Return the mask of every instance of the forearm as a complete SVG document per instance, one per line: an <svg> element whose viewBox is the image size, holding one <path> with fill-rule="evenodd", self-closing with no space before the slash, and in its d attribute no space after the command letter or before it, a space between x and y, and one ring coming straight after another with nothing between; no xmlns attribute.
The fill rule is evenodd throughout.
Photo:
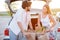
<svg viewBox="0 0 60 40"><path fill-rule="evenodd" d="M33 27L31 21L29 23L30 29L34 30L33 29Z"/></svg>
<svg viewBox="0 0 60 40"><path fill-rule="evenodd" d="M53 23L51 27L52 29L56 24L56 22L52 15L49 14L49 18L52 23Z"/></svg>
<svg viewBox="0 0 60 40"><path fill-rule="evenodd" d="M51 32L52 31L54 30L54 26L57 24L55 22L50 28Z"/></svg>
<svg viewBox="0 0 60 40"><path fill-rule="evenodd" d="M55 23L50 27L53 28L54 27L56 23Z"/></svg>
<svg viewBox="0 0 60 40"><path fill-rule="evenodd" d="M39 18L38 19L38 27L41 28L41 24Z"/></svg>
<svg viewBox="0 0 60 40"><path fill-rule="evenodd" d="M38 27L41 27L41 25L39 21L38 23Z"/></svg>
<svg viewBox="0 0 60 40"><path fill-rule="evenodd" d="M23 26L22 26L21 22L17 22L18 25L22 32L24 32Z"/></svg>

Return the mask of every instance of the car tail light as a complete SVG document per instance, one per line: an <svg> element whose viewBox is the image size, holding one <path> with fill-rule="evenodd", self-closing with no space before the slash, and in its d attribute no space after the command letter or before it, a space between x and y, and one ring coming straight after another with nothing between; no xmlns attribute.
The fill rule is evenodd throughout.
<svg viewBox="0 0 60 40"><path fill-rule="evenodd" d="M7 28L4 30L4 34L5 36L9 36L9 29Z"/></svg>
<svg viewBox="0 0 60 40"><path fill-rule="evenodd" d="M57 31L60 32L60 28L59 27Z"/></svg>

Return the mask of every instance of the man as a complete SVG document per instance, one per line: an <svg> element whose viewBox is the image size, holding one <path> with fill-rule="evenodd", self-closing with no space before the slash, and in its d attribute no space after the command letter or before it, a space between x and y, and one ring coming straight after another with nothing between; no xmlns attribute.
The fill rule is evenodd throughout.
<svg viewBox="0 0 60 40"><path fill-rule="evenodd" d="M29 34L25 34L29 32L26 32L28 28L28 23L30 25L30 29L33 30L32 27L30 15L30 12L29 14L31 7L31 2L29 1L23 1L22 4L22 9L19 9L14 16L9 26L10 30L10 40L18 40L16 39L21 40L26 40L26 37L25 36ZM23 35L22 36L22 34L23 34Z"/></svg>
<svg viewBox="0 0 60 40"><path fill-rule="evenodd" d="M31 1L29 0L5 0L5 3L7 3L7 5L11 13L11 17L12 17L8 25L9 25L13 18L13 14L15 14L17 12L12 10L10 5L12 2L19 1Z"/></svg>

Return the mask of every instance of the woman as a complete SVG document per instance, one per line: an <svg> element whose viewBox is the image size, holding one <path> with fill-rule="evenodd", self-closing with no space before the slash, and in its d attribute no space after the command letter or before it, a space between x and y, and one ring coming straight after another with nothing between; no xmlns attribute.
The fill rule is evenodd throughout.
<svg viewBox="0 0 60 40"><path fill-rule="evenodd" d="M43 8L42 12L39 17L40 21L42 24L42 25L45 29L44 33L47 32L48 40L49 40L49 36L50 32L48 31L53 31L53 29L56 23L52 15L51 16L51 12L50 9L48 5L44 5ZM51 26L51 21L53 24Z"/></svg>

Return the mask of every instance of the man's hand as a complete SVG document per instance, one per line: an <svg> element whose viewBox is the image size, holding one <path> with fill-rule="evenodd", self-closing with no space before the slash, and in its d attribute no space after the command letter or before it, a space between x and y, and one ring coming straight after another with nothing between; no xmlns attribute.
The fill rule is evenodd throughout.
<svg viewBox="0 0 60 40"><path fill-rule="evenodd" d="M36 31L32 29L28 29L28 32L34 32Z"/></svg>
<svg viewBox="0 0 60 40"><path fill-rule="evenodd" d="M30 32L26 31L22 32L24 34L22 35L26 35L25 36L30 34Z"/></svg>
<svg viewBox="0 0 60 40"><path fill-rule="evenodd" d="M46 30L46 32L52 32L53 30L53 28L48 29L50 30Z"/></svg>
<svg viewBox="0 0 60 40"><path fill-rule="evenodd" d="M22 33L24 34L22 35L26 36L27 39L30 39L31 37L31 33L26 31Z"/></svg>

